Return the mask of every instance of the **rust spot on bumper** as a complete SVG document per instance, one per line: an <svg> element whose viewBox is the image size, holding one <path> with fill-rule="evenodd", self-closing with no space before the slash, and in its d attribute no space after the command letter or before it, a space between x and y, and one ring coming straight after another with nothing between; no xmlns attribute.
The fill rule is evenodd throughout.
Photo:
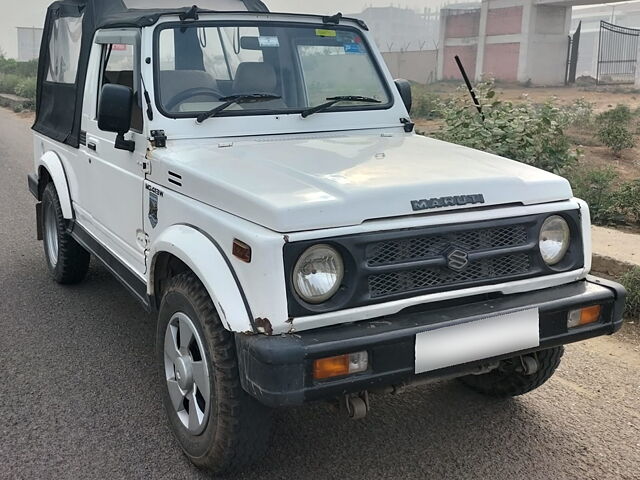
<svg viewBox="0 0 640 480"><path fill-rule="evenodd" d="M269 319L259 317L254 320L254 322L259 333L262 333L268 335L272 335L273 333L273 328L271 323Z"/></svg>

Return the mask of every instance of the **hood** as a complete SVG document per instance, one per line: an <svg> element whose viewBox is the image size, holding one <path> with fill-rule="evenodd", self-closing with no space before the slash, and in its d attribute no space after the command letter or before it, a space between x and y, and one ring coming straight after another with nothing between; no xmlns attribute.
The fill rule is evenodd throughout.
<svg viewBox="0 0 640 480"><path fill-rule="evenodd" d="M570 185L565 179L527 165L482 152L417 135L399 134L365 134L340 137L326 135L252 138L226 143L210 140L179 140L168 143L168 148L154 150L152 158L152 181L277 232L290 232L356 225L368 220L411 215L420 215L457 209L515 204L528 205L566 200L572 197ZM182 187L168 182L168 170L181 176Z"/></svg>

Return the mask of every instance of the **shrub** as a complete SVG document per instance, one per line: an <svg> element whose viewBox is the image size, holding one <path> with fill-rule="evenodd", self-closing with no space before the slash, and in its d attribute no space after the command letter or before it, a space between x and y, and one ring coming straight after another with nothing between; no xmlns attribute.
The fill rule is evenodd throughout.
<svg viewBox="0 0 640 480"><path fill-rule="evenodd" d="M598 136L602 143L611 149L615 156L620 156L621 152L626 149L635 147L635 140L631 132L626 124L615 121L608 120L601 124L598 129Z"/></svg>
<svg viewBox="0 0 640 480"><path fill-rule="evenodd" d="M634 115L626 105L618 105L614 108L602 113L597 116L598 136L602 143L611 149L615 156L619 156L622 151L635 146L635 140L630 129L630 125Z"/></svg>
<svg viewBox="0 0 640 480"><path fill-rule="evenodd" d="M627 295L625 311L626 315L636 318L640 318L640 267L635 267L623 275L620 279L620 281L627 291Z"/></svg>
<svg viewBox="0 0 640 480"><path fill-rule="evenodd" d="M14 74L0 74L0 93L5 93L14 94L16 88L21 81L20 77Z"/></svg>
<svg viewBox="0 0 640 480"><path fill-rule="evenodd" d="M592 126L594 118L593 119L594 103L589 102L583 98L581 98L574 101L574 103L564 108L565 111L569 118L570 124L577 127L586 128Z"/></svg>
<svg viewBox="0 0 640 480"><path fill-rule="evenodd" d="M467 91L461 89L457 95L442 104L440 108L446 124L434 136L443 140L486 151L557 173L563 174L574 162L577 156L576 152L572 151L569 140L563 131L570 121L570 116L551 102L541 105L535 105L529 101L515 104L497 99L493 82L484 82L475 89L483 108L484 120L471 103Z"/></svg>
<svg viewBox="0 0 640 480"><path fill-rule="evenodd" d="M620 200L617 193L616 184L618 180L618 176L613 169L609 168L593 169L585 169L575 168L568 172L567 177L572 184L574 195L584 200L589 204L592 222L599 225L607 225L624 221L624 215L620 208Z"/></svg>
<svg viewBox="0 0 640 480"><path fill-rule="evenodd" d="M419 92L414 95L413 100L412 115L426 119L430 119L439 118L441 115L439 110L441 101L439 96L435 93L423 92Z"/></svg>
<svg viewBox="0 0 640 480"><path fill-rule="evenodd" d="M620 207L631 221L636 223L640 223L640 179L637 179L626 183L621 187L617 196Z"/></svg>
<svg viewBox="0 0 640 480"><path fill-rule="evenodd" d="M15 90L15 94L21 96L35 102L37 85L36 87L36 78L30 77L23 80L16 86Z"/></svg>

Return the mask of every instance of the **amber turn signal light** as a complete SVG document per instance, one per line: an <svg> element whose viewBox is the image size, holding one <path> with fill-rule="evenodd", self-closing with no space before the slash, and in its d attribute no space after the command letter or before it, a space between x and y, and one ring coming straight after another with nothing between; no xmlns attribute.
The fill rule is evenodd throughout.
<svg viewBox="0 0 640 480"><path fill-rule="evenodd" d="M597 322L600 318L601 310L601 305L593 306L571 311L568 313L567 327L572 328L589 324Z"/></svg>
<svg viewBox="0 0 640 480"><path fill-rule="evenodd" d="M313 366L313 375L314 379L319 380L357 373L367 370L368 366L368 355L366 351L324 358L315 360Z"/></svg>
<svg viewBox="0 0 640 480"><path fill-rule="evenodd" d="M247 263L250 263L252 259L252 251L250 246L243 242L237 239L234 239L233 244L232 252L234 256L243 261Z"/></svg>

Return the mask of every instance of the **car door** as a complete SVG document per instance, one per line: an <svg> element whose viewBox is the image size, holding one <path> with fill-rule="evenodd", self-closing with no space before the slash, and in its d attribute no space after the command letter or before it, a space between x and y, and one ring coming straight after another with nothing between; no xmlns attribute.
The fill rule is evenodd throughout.
<svg viewBox="0 0 640 480"><path fill-rule="evenodd" d="M93 97L95 105L85 108L82 127L87 137L81 149L88 160L85 165L86 181L90 188L84 188L83 203L88 231L114 255L132 270L140 275L145 272L145 247L142 232L142 201L145 175L143 163L147 143L141 105L139 64L140 33L135 30L98 31L92 53L97 58L90 65L98 70L97 74L87 77L85 99ZM137 148L132 152L115 148L116 133L100 131L97 119L102 87L108 83L124 85L134 90L136 100L133 109L131 129L126 138L135 142Z"/></svg>

